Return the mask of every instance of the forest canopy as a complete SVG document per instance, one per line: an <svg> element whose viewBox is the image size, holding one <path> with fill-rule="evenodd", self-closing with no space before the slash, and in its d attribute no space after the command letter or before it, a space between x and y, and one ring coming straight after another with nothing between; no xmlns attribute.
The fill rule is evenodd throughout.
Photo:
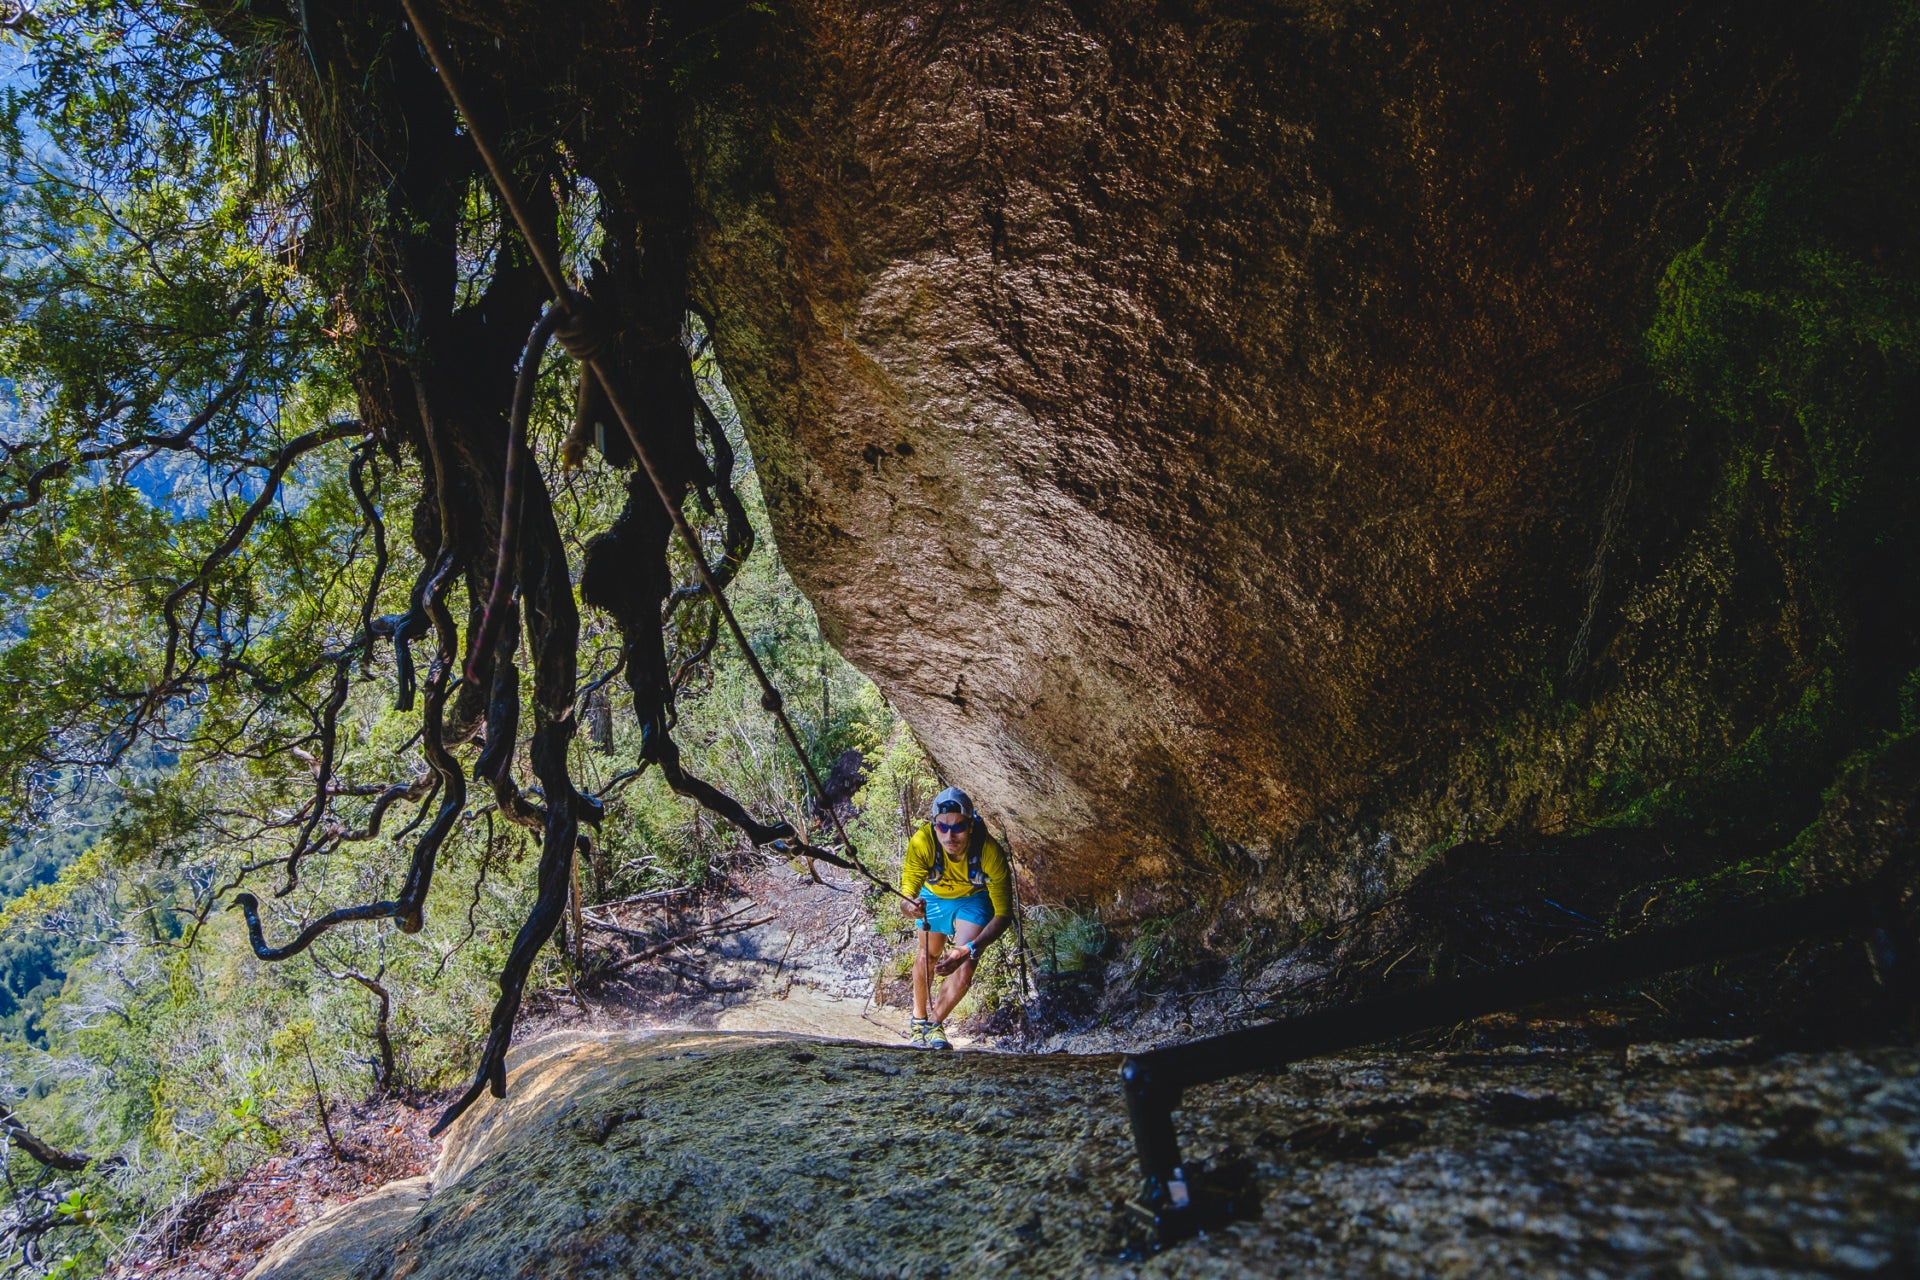
<svg viewBox="0 0 1920 1280"><path fill-rule="evenodd" d="M559 308L401 11L321 24L314 9L67 3L7 10L0 119L0 580L9 632L0 654L0 820L8 835L8 969L5 1103L32 1095L58 1135L100 1151L129 1141L191 1186L274 1142L266 1104L289 1065L322 1043L328 1072L425 1085L458 1073L499 1090L516 1011L561 917L576 862L595 896L685 881L744 839L793 851L830 843L804 773L854 746L909 773L924 766L889 709L833 652L770 552L740 420L686 285L685 224L661 111L634 86L635 143L615 159L544 125L547 103L502 109L505 163L569 289ZM28 1262L52 1227L146 1212L98 1161L85 1184L7 1224ZM809 761L783 757L753 667L784 685ZM751 660L725 654L720 616L701 576L732 589ZM603 387L553 341L556 330L639 410L627 437ZM705 565L675 543L662 491L683 516ZM382 991L376 1056L368 990L401 992L391 1028ZM265 1000L260 965L294 959Z"/></svg>

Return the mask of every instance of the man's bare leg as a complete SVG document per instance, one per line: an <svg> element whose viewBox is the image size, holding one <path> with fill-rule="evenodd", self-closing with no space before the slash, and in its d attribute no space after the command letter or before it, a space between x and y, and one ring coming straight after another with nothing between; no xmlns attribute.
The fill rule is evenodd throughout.
<svg viewBox="0 0 1920 1280"><path fill-rule="evenodd" d="M976 969L976 962L968 960L946 977L937 1001L933 1006L932 1022L942 1023L969 991ZM984 927L965 920L955 919L955 942L964 944L979 934ZM937 954L932 960L939 960Z"/></svg>
<svg viewBox="0 0 1920 1280"><path fill-rule="evenodd" d="M931 969L945 950L946 936L927 929L918 929L912 977L914 1018L927 1019L933 974Z"/></svg>

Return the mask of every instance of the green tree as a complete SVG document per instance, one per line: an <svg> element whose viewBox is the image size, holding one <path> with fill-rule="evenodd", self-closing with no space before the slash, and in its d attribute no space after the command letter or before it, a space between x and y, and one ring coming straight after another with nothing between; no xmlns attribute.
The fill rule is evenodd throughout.
<svg viewBox="0 0 1920 1280"><path fill-rule="evenodd" d="M426 1081L471 1061L460 1045L478 1018L490 1026L466 1102L503 1078L515 1014L557 926L583 835L598 886L683 874L739 839L688 813L689 796L755 844L794 839L808 826L806 789L764 721L751 672L722 651L715 609L601 387L552 347L560 316L421 47L385 9L59 2L13 17L0 135L0 575L8 635L0 653L0 818L20 849L60 825L63 796L112 805L98 842L22 871L9 927L66 927L89 956L50 1003L64 1029L53 1046L5 1045L7 1097L35 1097L57 1133L99 1150L135 1135L155 1162L213 1177L276 1140L259 1118L292 1033L368 1043L372 1004L354 974L441 999L401 1001L391 1031L398 1072ZM757 660L810 692L793 703L817 764L891 736L890 714L830 652L798 593L756 545L743 437L687 285L688 207L664 87L697 58L701 38L672 5L658 11L659 56L632 90L618 144L569 109L565 86L482 82L483 115L546 242L572 275L571 346L592 349L623 400L646 408L634 427L713 579L736 586ZM22 944L20 1000L47 1003L56 958ZM96 1162L80 1193L126 1186ZM622 684L632 709L611 717L607 695ZM607 731L589 746L577 726L605 718ZM281 965L267 1000L261 963Z"/></svg>

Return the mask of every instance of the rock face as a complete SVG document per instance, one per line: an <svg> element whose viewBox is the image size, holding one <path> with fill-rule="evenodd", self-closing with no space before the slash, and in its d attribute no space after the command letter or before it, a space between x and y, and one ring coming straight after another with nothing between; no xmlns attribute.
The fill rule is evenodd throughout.
<svg viewBox="0 0 1920 1280"><path fill-rule="evenodd" d="M1136 1185L1114 1057L943 1055L794 1038L684 1034L548 1040L517 1067L508 1100L481 1105L452 1132L429 1196L410 1183L328 1218L282 1246L253 1278L543 1276L900 1276L983 1271L1016 1276L1528 1275L1909 1272L1920 1260L1920 1059L1907 1049L1770 1057L1741 1042L1641 1046L1607 1053L1523 1052L1320 1061L1194 1091L1179 1119L1189 1151L1242 1185L1247 1213L1224 1229L1147 1259L1124 1201Z"/></svg>
<svg viewBox="0 0 1920 1280"><path fill-rule="evenodd" d="M782 554L838 645L906 714L943 769L1004 821L1048 897L1101 897L1244 846L1258 859L1392 780L1441 778L1463 745L1609 642L1626 586L1657 568L1646 478L1683 456L1640 355L1653 283L1677 247L1700 235L1713 202L1825 118L1859 46L1852 7L1354 4L1162 7L1099 4L851 5L816 0L736 31L716 65L691 72L681 128L696 209L695 279L753 441ZM1509 817L1559 806L1587 765L1575 747L1503 803ZM1395 854L1447 833L1414 823L1344 858L1349 874L1390 877Z"/></svg>

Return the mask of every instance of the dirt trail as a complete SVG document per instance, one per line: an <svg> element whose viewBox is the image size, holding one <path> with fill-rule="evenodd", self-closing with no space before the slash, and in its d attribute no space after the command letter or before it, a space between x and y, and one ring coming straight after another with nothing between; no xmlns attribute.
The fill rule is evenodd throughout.
<svg viewBox="0 0 1920 1280"><path fill-rule="evenodd" d="M904 1043L906 1013L875 1004L876 976L900 946L877 934L861 880L835 867L819 865L820 883L777 862L756 862L738 870L718 887L664 899L597 909L590 914L632 933L618 934L588 925L589 949L616 958L698 930L762 921L748 928L695 937L665 953L580 984L578 1005L569 994L551 992L530 1003L516 1038L522 1045L558 1031L669 1030L773 1031L886 1044Z"/></svg>

